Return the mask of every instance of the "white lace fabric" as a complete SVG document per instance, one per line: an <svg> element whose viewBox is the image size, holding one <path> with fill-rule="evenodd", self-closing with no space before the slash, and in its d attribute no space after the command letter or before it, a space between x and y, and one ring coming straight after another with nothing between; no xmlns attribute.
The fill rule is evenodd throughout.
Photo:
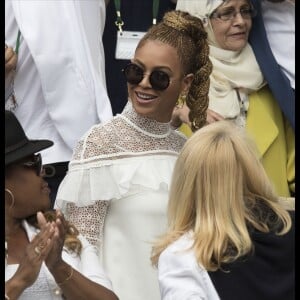
<svg viewBox="0 0 300 300"><path fill-rule="evenodd" d="M69 170L59 188L56 200L56 207L59 207L89 241L100 248L103 235L104 220L108 209L110 200L117 199L146 190L157 190L162 189L167 190L169 185L173 167L178 154L187 139L184 135L172 129L169 123L160 123L154 120L138 115L129 101L123 112L106 123L93 126L78 143L69 166Z"/></svg>
<svg viewBox="0 0 300 300"><path fill-rule="evenodd" d="M164 153L177 154L186 140L184 136L179 133L172 130L169 123L160 123L154 120L138 115L132 107L129 101L123 112L115 117L110 121L105 124L94 125L91 129L78 144L74 151L72 160L70 166L80 164L85 161L94 161L106 159L114 159L122 157L128 157L139 154L152 153Z"/></svg>

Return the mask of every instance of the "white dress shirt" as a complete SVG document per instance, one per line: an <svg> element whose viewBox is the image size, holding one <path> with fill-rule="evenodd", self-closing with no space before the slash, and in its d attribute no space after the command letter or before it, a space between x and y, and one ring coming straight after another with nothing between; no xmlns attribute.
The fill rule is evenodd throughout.
<svg viewBox="0 0 300 300"><path fill-rule="evenodd" d="M262 13L266 31L268 40L274 56L281 67L283 71L289 79L291 84L292 88L295 89L295 4L290 1L286 1L278 3L274 3L264 0L262 2Z"/></svg>
<svg viewBox="0 0 300 300"><path fill-rule="evenodd" d="M21 32L20 44L14 85L18 106L13 110L28 136L33 139L49 139L54 142L54 146L43 151L42 155L44 164L70 160L74 148L78 140L92 125L109 120L112 116L110 101L107 95L104 68L104 52L102 42L102 36L105 18L105 0L95 0L75 1L63 0L59 1L53 0L42 1L30 0L25 1L5 0L5 43L15 48L18 30L19 28ZM6 109L12 109L12 104L10 99L6 99ZM5 95L9 94L10 86L6 84Z"/></svg>

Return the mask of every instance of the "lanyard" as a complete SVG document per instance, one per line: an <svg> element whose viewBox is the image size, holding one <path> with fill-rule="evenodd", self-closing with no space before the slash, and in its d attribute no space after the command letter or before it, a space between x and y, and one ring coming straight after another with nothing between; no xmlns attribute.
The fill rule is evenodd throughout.
<svg viewBox="0 0 300 300"><path fill-rule="evenodd" d="M15 53L18 54L20 43L20 39L21 33L19 29L18 31L17 38L16 42Z"/></svg>
<svg viewBox="0 0 300 300"><path fill-rule="evenodd" d="M121 17L121 11L120 13L121 5L121 0L114 0L116 9L117 18L115 22L115 24L118 28L121 34L122 32L122 27L124 24L124 23ZM156 24L159 7L159 1L161 0L153 0L152 11L153 19L152 23L155 24Z"/></svg>

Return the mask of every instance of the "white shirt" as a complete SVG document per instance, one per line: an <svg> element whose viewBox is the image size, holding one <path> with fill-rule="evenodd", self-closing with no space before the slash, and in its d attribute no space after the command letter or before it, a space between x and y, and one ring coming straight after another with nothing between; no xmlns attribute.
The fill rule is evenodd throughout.
<svg viewBox="0 0 300 300"><path fill-rule="evenodd" d="M65 249L62 253L63 260L72 266L76 270L91 280L111 290L112 290L111 281L108 279L101 266L98 259L96 247L92 246L83 236L79 235L79 238L82 244L82 250L80 256L68 253ZM54 279L54 278L44 263L43 263L37 280L31 286L24 290L22 294L18 299L21 300L41 300L63 299L61 295L61 291ZM35 235L40 231L23 220L22 224L27 234L29 241L31 241ZM10 265L6 265L5 272L5 281L9 280L15 273L19 266L18 264L14 264Z"/></svg>
<svg viewBox="0 0 300 300"><path fill-rule="evenodd" d="M194 254L192 250L185 251L192 246L193 240L191 236L187 233L179 238L179 239L165 249L160 255L158 263L158 271L160 291L162 300L218 300L220 299L206 270L198 265Z"/></svg>
<svg viewBox="0 0 300 300"><path fill-rule="evenodd" d="M26 1L6 0L5 11L5 41L7 45L15 47L18 29L21 31L21 38L14 86L18 105L14 112L24 129L27 136L32 139L51 139L55 144L42 152L43 163L50 163L70 160L73 149L80 138L92 125L108 120L112 117L111 105L107 95L104 68L104 52L102 42L102 36L105 18L105 2L101 0L69 1L57 1L53 0L41 1L30 0ZM10 99L6 103L6 110L11 108Z"/></svg>
<svg viewBox="0 0 300 300"><path fill-rule="evenodd" d="M264 0L262 3L262 14L264 22L268 40L274 56L280 66L290 81L292 88L295 89L295 4L290 1L286 1L279 3L274 3Z"/></svg>

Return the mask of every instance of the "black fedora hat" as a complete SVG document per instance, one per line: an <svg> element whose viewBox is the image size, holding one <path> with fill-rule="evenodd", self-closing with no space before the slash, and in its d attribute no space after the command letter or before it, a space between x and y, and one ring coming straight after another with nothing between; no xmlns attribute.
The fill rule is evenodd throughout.
<svg viewBox="0 0 300 300"><path fill-rule="evenodd" d="M21 125L15 115L11 111L5 110L5 166L6 166L25 157L40 151L49 147L53 145L53 142L49 140L29 140L26 135Z"/></svg>

